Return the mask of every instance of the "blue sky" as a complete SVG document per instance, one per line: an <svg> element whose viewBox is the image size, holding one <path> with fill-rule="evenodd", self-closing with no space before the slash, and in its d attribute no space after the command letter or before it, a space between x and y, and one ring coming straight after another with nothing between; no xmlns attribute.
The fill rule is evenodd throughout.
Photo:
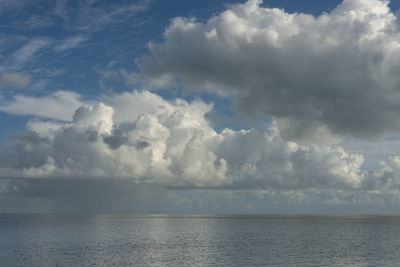
<svg viewBox="0 0 400 267"><path fill-rule="evenodd" d="M151 0L135 1L68 0L46 1L5 0L0 2L0 142L0 212L128 212L297 213L330 212L349 213L390 212L396 212L400 182L399 94L400 24L397 19L400 2L372 0L238 1ZM87 203L86 210L78 210L68 206L75 198ZM149 207L129 208L134 201L151 203ZM145 193L140 193L132 184L137 184ZM103 203L105 208L95 206L96 201ZM83 187L75 193L73 187Z"/></svg>

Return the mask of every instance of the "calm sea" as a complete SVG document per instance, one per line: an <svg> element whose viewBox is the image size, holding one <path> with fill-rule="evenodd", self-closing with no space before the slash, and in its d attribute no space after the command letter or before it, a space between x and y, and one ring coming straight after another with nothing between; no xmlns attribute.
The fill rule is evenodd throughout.
<svg viewBox="0 0 400 267"><path fill-rule="evenodd" d="M210 215L182 216L160 215L147 216L93 215L0 215L0 266L7 266L400 266L400 217L390 216L297 216L260 215L222 216Z"/></svg>

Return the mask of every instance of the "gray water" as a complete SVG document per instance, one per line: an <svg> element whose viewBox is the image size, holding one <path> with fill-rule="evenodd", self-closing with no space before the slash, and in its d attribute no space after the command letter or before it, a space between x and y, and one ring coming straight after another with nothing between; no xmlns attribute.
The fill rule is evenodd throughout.
<svg viewBox="0 0 400 267"><path fill-rule="evenodd" d="M214 215L196 216L172 216L168 215L138 216L103 215L0 215L0 266L7 266L400 266L400 217L388 216L282 216L265 215L219 216Z"/></svg>

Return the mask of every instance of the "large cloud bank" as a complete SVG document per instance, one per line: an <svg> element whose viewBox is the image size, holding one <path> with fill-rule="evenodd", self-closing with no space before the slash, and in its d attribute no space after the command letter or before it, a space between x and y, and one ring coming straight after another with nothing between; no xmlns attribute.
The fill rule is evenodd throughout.
<svg viewBox="0 0 400 267"><path fill-rule="evenodd" d="M388 1L372 0L345 0L332 12L322 14L318 17L300 13L289 14L279 9L261 7L262 0L250 0L246 3L232 6L224 12L213 17L203 24L194 19L174 18L164 34L164 42L157 44L153 43L149 45L151 55L143 57L140 63L141 71L158 85L178 80L183 82L186 88L202 90L208 89L237 97L240 108L247 113L254 114L265 112L277 120L281 135L286 139L312 141L335 141L343 135L373 137L400 130L400 97L399 93L400 79L400 39L398 18L389 10Z"/></svg>
<svg viewBox="0 0 400 267"><path fill-rule="evenodd" d="M272 122L267 129L234 130L226 129L218 133L211 128L204 116L213 108L201 101L188 102L179 99L168 101L148 91L137 91L103 99L109 104L83 105L76 110L72 122L59 122L36 120L30 121L25 132L18 135L16 141L2 152L0 176L6 178L16 177L49 178L106 178L127 179L135 182L159 185L171 188L221 188L244 189L299 190L315 189L352 190L364 190L396 189L399 183L400 159L395 157L373 172L367 172L360 169L364 161L361 155L347 153L340 146L304 145L284 140L280 135L276 123ZM119 118L118 123L114 122L114 117ZM125 114L132 114L131 118ZM118 115L121 111L124 116ZM135 103L141 103L138 107Z"/></svg>

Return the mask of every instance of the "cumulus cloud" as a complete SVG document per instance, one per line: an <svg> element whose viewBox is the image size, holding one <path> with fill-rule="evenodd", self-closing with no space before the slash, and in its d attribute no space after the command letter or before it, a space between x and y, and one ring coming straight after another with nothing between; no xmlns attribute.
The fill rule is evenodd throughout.
<svg viewBox="0 0 400 267"><path fill-rule="evenodd" d="M83 105L76 110L72 122L68 123L35 120L29 123L26 132L18 135L16 142L2 152L0 177L73 178L108 178L127 179L134 182L152 184L172 188L220 188L243 189L304 190L320 188L329 188L339 190L357 190L363 188L367 174L359 169L364 161L361 155L347 153L339 146L302 145L282 139L275 121L265 130L250 129L237 131L226 129L218 133L211 128L204 116L213 108L201 101L187 102L179 99L168 101L147 91L117 94L113 99L104 99L114 104L115 108L101 103L93 105ZM114 116L119 118L118 112L125 112L130 100L132 117L120 117L121 123L115 123ZM134 105L140 101L139 107Z"/></svg>
<svg viewBox="0 0 400 267"><path fill-rule="evenodd" d="M14 72L10 72L12 73L6 73L0 74L0 87L8 87L6 86L14 87L18 87L22 88L28 86L31 80L31 75L26 74L22 73Z"/></svg>
<svg viewBox="0 0 400 267"><path fill-rule="evenodd" d="M386 162L382 161L381 160L380 165L375 171L371 171L365 183L367 188L378 188L383 191L393 191L398 192L400 188L400 156L390 157Z"/></svg>
<svg viewBox="0 0 400 267"><path fill-rule="evenodd" d="M278 123L279 132L285 139L315 142L337 142L343 134L359 137L375 137L387 133L399 131L400 127L399 110L400 97L398 88L400 84L399 76L400 40L398 18L389 10L388 1L372 0L345 0L331 12L316 16L300 13L290 14L280 9L261 7L261 0L250 0L243 4L232 5L225 11L214 16L204 23L198 22L192 18L174 18L164 33L164 41L160 43L149 43L150 55L142 57L140 64L141 72L156 83L162 81L169 84L173 81L182 81L188 90L207 90L236 97L241 110L249 114L265 113L273 117Z"/></svg>
<svg viewBox="0 0 400 267"><path fill-rule="evenodd" d="M11 100L6 100L2 101L0 107L0 111L13 114L24 115L33 115L41 117L54 119L59 120L71 121L75 110L83 104L80 100L80 95L76 93L65 91L58 91L48 96L40 97L33 97L22 95L17 95Z"/></svg>

